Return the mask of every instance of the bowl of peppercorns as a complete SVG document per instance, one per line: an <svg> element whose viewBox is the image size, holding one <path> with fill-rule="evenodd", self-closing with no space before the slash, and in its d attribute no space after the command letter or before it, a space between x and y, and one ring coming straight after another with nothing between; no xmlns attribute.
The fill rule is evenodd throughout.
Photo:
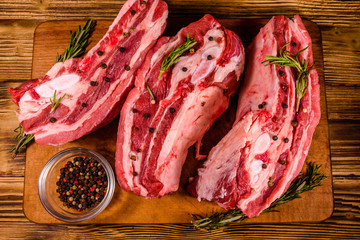
<svg viewBox="0 0 360 240"><path fill-rule="evenodd" d="M69 222L82 222L87 221L95 217L107 207L111 200L115 189L115 177L111 166L107 160L98 153L84 148L77 147L63 150L52 157L45 165L40 175L38 183L39 197L45 209L54 217L62 221Z"/></svg>

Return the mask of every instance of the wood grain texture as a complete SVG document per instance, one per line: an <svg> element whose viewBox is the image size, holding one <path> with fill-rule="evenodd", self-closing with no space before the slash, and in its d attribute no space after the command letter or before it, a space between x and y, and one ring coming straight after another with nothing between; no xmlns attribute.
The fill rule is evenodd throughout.
<svg viewBox="0 0 360 240"><path fill-rule="evenodd" d="M278 0L266 1L262 0L246 1L239 0L227 1L211 1L198 0L188 1L174 0L168 1L171 15L176 17L201 16L205 13L213 13L216 17L235 18L268 18L276 14L284 14L288 16L298 13L303 17L313 21L318 24L322 33L322 42L324 53L324 70L328 111L331 156L335 207L332 217L325 221L317 224L245 225L236 224L210 233L199 232L192 230L190 225L141 225L131 226L117 225L113 226L95 225L79 227L75 226L60 226L40 225L29 222L21 212L22 204L25 155L21 154L13 160L7 152L14 143L10 138L17 123L14 111L16 107L10 100L7 89L15 86L31 77L33 34L36 26L41 22L49 20L83 20L88 18L113 20L124 1L110 0L103 1L87 0L78 1L44 0L5 0L0 2L0 158L0 239L94 239L98 238L109 239L117 238L138 239L250 239L258 238L267 239L359 239L360 231L360 156L360 118L359 114L360 96L360 43L359 39L360 27L360 1L331 0L327 1L319 0L282 1Z"/></svg>
<svg viewBox="0 0 360 240"><path fill-rule="evenodd" d="M211 215L214 211L219 212L223 210L215 204L204 201L200 203L186 192L186 188L189 177L193 177L200 163L194 157L195 155L191 148L182 171L179 190L173 194L165 196L160 199L147 199L122 191L117 184L113 199L107 209L87 223L111 223L189 223L191 219L189 213L205 216ZM26 151L26 164L24 198L24 212L29 220L39 223L57 224L62 223L47 213L41 203L37 192L32 190L37 188L37 182L42 168L51 157L61 150L71 147L84 147L99 152L114 166L116 136L118 120L117 118L110 125L80 139L60 146L41 146L33 143ZM246 220L246 223L275 223L298 222L316 222L327 219L333 211L332 183L331 178L324 182L323 186L316 189L310 193L304 194L303 199L298 199L282 207L278 211L263 215L257 218ZM57 52L62 52L68 42L68 32L72 29L76 29L78 25L83 25L85 21L49 21L38 26L35 30L32 75L33 79L43 76L48 69L53 65ZM312 39L312 47L321 86L321 105L322 117L314 135L307 162L311 161L322 165L322 170L327 176L331 176L327 115L326 109L321 40L321 34L316 24L310 21L303 21ZM235 117L238 96L236 95L230 103L229 109L216 121L202 140L202 150L206 155L210 150L230 129ZM246 49L261 27L268 23L267 19L260 20L254 19L219 19L220 23L225 27L236 32L242 40ZM191 19L169 18L165 35L174 35L180 28L198 19ZM96 28L91 39L93 45L97 43L110 25L112 21L98 21Z"/></svg>

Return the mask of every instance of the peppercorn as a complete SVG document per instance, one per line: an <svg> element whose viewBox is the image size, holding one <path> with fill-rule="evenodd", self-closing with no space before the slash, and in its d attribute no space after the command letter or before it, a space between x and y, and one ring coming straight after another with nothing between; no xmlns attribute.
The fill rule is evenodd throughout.
<svg viewBox="0 0 360 240"><path fill-rule="evenodd" d="M56 121L56 118L52 117L51 119L50 117L50 122L53 123L57 122Z"/></svg>
<svg viewBox="0 0 360 240"><path fill-rule="evenodd" d="M262 168L265 169L267 168L267 165L266 164L262 164Z"/></svg>
<svg viewBox="0 0 360 240"><path fill-rule="evenodd" d="M110 82L110 78L109 77L105 77L104 79L106 82Z"/></svg>
<svg viewBox="0 0 360 240"><path fill-rule="evenodd" d="M187 70L186 66L185 68L184 66L182 69L183 72L186 72Z"/></svg>
<svg viewBox="0 0 360 240"><path fill-rule="evenodd" d="M262 109L263 107L262 103L261 105L260 103L258 106L259 109Z"/></svg>
<svg viewBox="0 0 360 240"><path fill-rule="evenodd" d="M293 122L291 123L293 127L295 127L299 124L298 123L295 119L295 121L291 121Z"/></svg>
<svg viewBox="0 0 360 240"><path fill-rule="evenodd" d="M283 142L284 141L286 144L287 142L288 144L289 140L288 138L284 138Z"/></svg>
<svg viewBox="0 0 360 240"><path fill-rule="evenodd" d="M106 67L107 69L107 64L103 63L101 66L101 68L105 69Z"/></svg>
<svg viewBox="0 0 360 240"><path fill-rule="evenodd" d="M169 109L170 113L175 113L176 109L175 111L175 108L171 108Z"/></svg>
<svg viewBox="0 0 360 240"><path fill-rule="evenodd" d="M288 107L288 105L286 104L282 104L282 108L287 109Z"/></svg>
<svg viewBox="0 0 360 240"><path fill-rule="evenodd" d="M277 136L273 136L272 138L274 141L278 140L278 137Z"/></svg>
<svg viewBox="0 0 360 240"><path fill-rule="evenodd" d="M126 65L125 68L126 71L130 71L131 67L130 69L130 66Z"/></svg>
<svg viewBox="0 0 360 240"><path fill-rule="evenodd" d="M91 81L90 84L91 86L95 86L96 84L96 82L95 81Z"/></svg>
<svg viewBox="0 0 360 240"><path fill-rule="evenodd" d="M284 71L280 70L279 71L279 75L282 76L284 75Z"/></svg>
<svg viewBox="0 0 360 240"><path fill-rule="evenodd" d="M88 105L86 103L81 103L83 104L80 106L85 107Z"/></svg>
<svg viewBox="0 0 360 240"><path fill-rule="evenodd" d="M211 35L208 39L209 41L213 41L213 37Z"/></svg>
<svg viewBox="0 0 360 240"><path fill-rule="evenodd" d="M56 183L60 201L62 201L64 206L80 211L93 207L103 199L107 190L107 177L104 168L95 159L84 157L75 157L72 161L68 161L64 167L60 169L60 174Z"/></svg>
<svg viewBox="0 0 360 240"><path fill-rule="evenodd" d="M139 111L135 108L133 108L132 112L135 113L137 113Z"/></svg>
<svg viewBox="0 0 360 240"><path fill-rule="evenodd" d="M124 47L120 47L119 51L120 49L120 52L125 52L125 48Z"/></svg>
<svg viewBox="0 0 360 240"><path fill-rule="evenodd" d="M297 46L296 42L292 42L292 47L296 47Z"/></svg>
<svg viewBox="0 0 360 240"><path fill-rule="evenodd" d="M102 51L98 51L97 53L100 57L101 55L102 57L103 53Z"/></svg>
<svg viewBox="0 0 360 240"><path fill-rule="evenodd" d="M144 116L145 119L147 119L151 116L150 115L149 113L145 113Z"/></svg>
<svg viewBox="0 0 360 240"><path fill-rule="evenodd" d="M136 14L136 11L135 10L131 10L131 14L134 15Z"/></svg>
<svg viewBox="0 0 360 240"><path fill-rule="evenodd" d="M152 133L154 133L155 129L156 128L149 128L149 132Z"/></svg>
<svg viewBox="0 0 360 240"><path fill-rule="evenodd" d="M208 60L212 60L212 56L210 55L208 55L207 58Z"/></svg>

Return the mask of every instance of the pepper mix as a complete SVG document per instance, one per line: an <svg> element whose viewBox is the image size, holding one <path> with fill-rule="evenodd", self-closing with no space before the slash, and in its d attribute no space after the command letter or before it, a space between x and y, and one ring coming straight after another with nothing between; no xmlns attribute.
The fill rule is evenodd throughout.
<svg viewBox="0 0 360 240"><path fill-rule="evenodd" d="M93 158L85 157L75 157L72 161L68 161L64 168L60 168L60 175L58 175L58 180L56 184L59 188L55 191L59 193L59 198L63 203L63 205L78 211L82 211L93 207L97 204L101 202L105 195L107 190L108 182L105 170L102 165Z"/></svg>

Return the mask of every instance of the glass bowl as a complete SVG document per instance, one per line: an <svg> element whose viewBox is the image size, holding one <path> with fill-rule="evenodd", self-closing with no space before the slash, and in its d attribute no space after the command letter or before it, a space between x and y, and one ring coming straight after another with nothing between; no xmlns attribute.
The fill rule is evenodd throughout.
<svg viewBox="0 0 360 240"><path fill-rule="evenodd" d="M71 223L87 221L95 217L106 208L112 199L115 188L115 177L111 166L105 158L96 152L83 148L76 147L78 148L71 148L63 150L52 157L45 165L40 175L38 185L39 197L45 209L54 217L62 221ZM94 159L102 165L106 173L108 185L106 193L100 203L89 209L81 211L76 210L63 205L63 203L59 198L59 193L55 191L59 188L56 183L60 174L60 169L64 167L68 161L72 161L74 158L79 156L83 157L84 156Z"/></svg>

